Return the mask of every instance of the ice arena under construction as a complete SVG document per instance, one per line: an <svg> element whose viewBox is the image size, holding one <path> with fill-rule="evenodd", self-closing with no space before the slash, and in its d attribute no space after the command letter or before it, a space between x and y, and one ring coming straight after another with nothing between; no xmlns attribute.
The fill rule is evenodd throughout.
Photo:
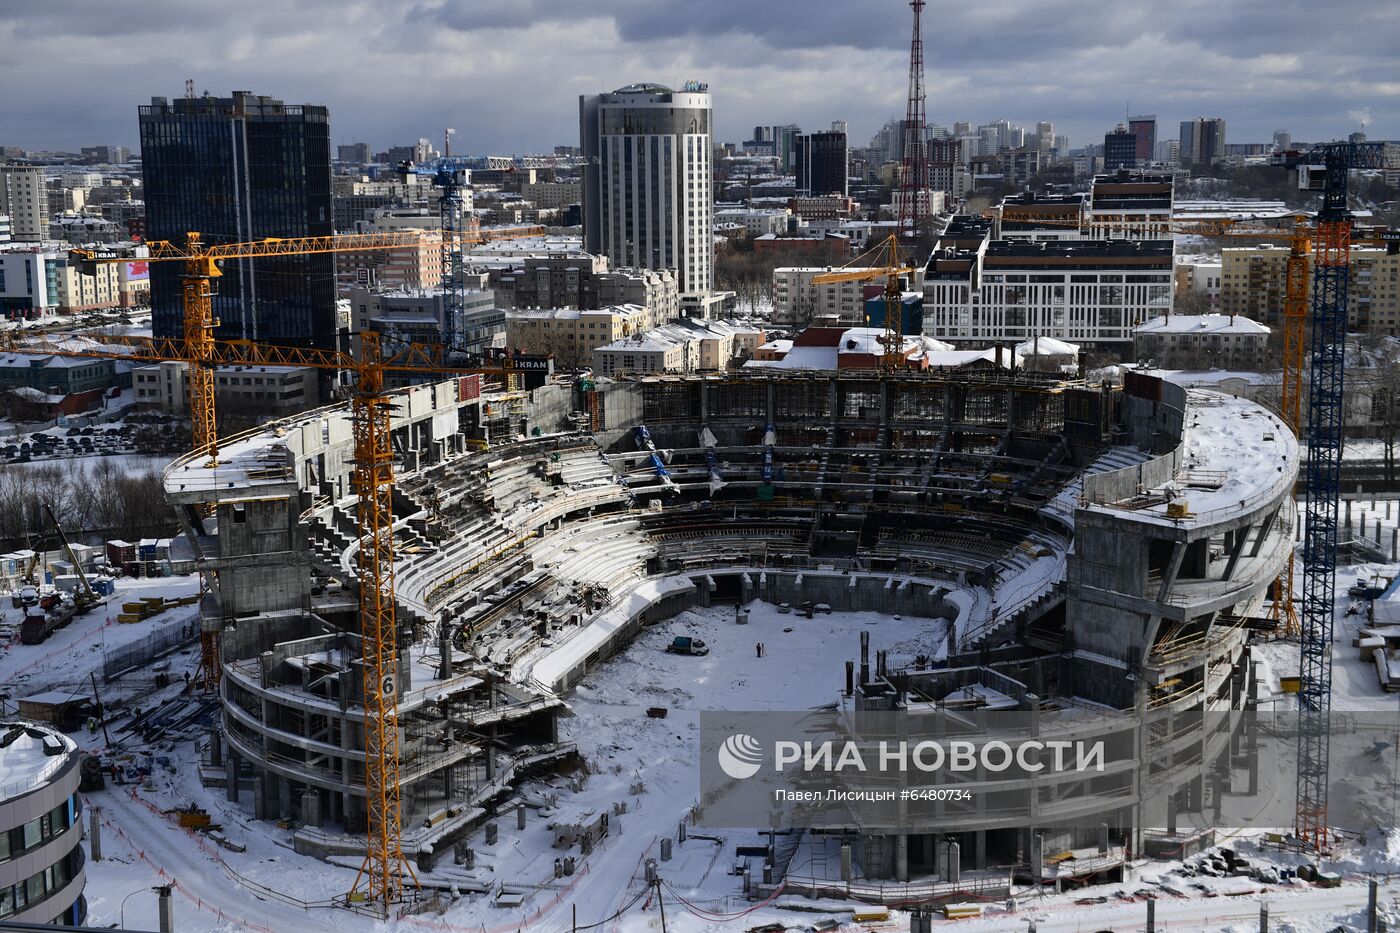
<svg viewBox="0 0 1400 933"><path fill-rule="evenodd" d="M526 392L490 388L477 376L403 388L394 394L396 610L401 630L398 693L404 852L410 857L447 849L529 774L567 766L578 750L559 736L572 689L592 666L627 647L640 630L692 607L762 600L951 620L947 638L908 668L861 656L851 632L855 682L829 685L838 708L905 711L969 702L1057 717L1084 710L1244 713L1253 695L1252 628L1294 542L1298 442L1275 414L1253 403L1130 373L1121 389L1035 373L926 373L677 374L591 383L559 378ZM202 777L267 820L290 820L297 851L330 858L364 853L364 747L350 410L348 404L307 412L226 441L216 468L191 455L166 469L166 489L213 585L203 605L203 625L221 630L221 718L203 754ZM1170 833L1141 825L1129 796L1108 841L1083 828L1083 797L1066 786L1040 795L1032 810L968 812L951 850L970 868L1026 861L1031 844L1148 853ZM866 878L957 877L932 837L853 819L840 833ZM1167 732L1132 780L1170 787L1182 812L1200 809L1208 792L1212 737Z"/></svg>

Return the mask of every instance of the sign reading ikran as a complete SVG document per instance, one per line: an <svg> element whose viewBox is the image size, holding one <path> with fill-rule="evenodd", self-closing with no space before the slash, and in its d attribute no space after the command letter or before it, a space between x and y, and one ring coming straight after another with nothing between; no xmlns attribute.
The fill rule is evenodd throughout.
<svg viewBox="0 0 1400 933"><path fill-rule="evenodd" d="M1181 830L1250 827L1285 829L1293 825L1296 788L1296 715L1238 712L1137 717L1110 711L1062 711L969 713L934 709L917 713L826 710L794 712L718 712L701 714L700 823L712 827L810 826L880 832L937 832L1047 824ZM1333 720L1335 779L1331 824L1360 831L1386 823L1390 815L1369 812L1365 800L1388 799L1400 773L1400 714L1390 712L1338 714Z"/></svg>

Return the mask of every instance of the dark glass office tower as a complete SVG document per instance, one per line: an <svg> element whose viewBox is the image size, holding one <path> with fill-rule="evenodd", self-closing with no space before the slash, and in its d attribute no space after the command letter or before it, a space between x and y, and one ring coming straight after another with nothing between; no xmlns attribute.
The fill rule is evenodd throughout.
<svg viewBox="0 0 1400 933"><path fill-rule="evenodd" d="M799 194L818 196L834 194L844 196L848 194L848 147L846 130L842 128L796 136L795 148L796 187Z"/></svg>
<svg viewBox="0 0 1400 933"><path fill-rule="evenodd" d="M186 231L198 231L207 243L240 242L264 238L330 235L333 231L330 185L330 151L327 108L309 105L287 105L276 99L235 91L231 97L153 98L150 105L138 108L148 238L183 241ZM243 338L326 348L339 347L333 254L225 261L213 303L217 339ZM155 337L183 335L179 262L151 265L151 296Z"/></svg>

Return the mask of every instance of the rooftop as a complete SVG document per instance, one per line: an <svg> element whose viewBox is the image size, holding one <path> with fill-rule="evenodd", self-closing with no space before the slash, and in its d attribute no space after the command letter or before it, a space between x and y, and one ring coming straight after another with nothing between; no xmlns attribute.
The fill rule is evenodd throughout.
<svg viewBox="0 0 1400 933"><path fill-rule="evenodd" d="M13 798L45 786L61 771L77 748L77 744L60 732L42 724L19 720L8 720L0 724L0 800Z"/></svg>
<svg viewBox="0 0 1400 933"><path fill-rule="evenodd" d="M1266 335L1271 332L1269 327L1240 315L1206 314L1202 315L1172 315L1153 318L1137 326L1134 331L1140 334L1221 334L1225 333L1240 334L1259 334Z"/></svg>

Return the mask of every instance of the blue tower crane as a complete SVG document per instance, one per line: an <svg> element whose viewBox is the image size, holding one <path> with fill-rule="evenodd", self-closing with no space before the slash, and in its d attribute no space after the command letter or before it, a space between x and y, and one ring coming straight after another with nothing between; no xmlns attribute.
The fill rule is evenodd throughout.
<svg viewBox="0 0 1400 933"><path fill-rule="evenodd" d="M1298 838L1319 851L1327 846L1329 746L1328 719L1331 702L1331 662L1341 462L1343 455L1343 393L1352 217L1347 204L1349 171L1382 166L1383 144L1358 142L1326 143L1285 161L1297 167L1300 188L1323 192L1323 204L1317 219L1309 356L1310 376L1305 484L1306 491L1301 628L1300 712L1295 830Z"/></svg>
<svg viewBox="0 0 1400 933"><path fill-rule="evenodd" d="M441 286L444 292L443 309L446 345L450 348L462 348L466 345L465 302L466 285L463 247L470 228L475 229L475 222L466 216L464 192L470 185L470 160L465 158L445 157L422 163L406 161L397 166L400 176L430 176L433 185L441 189L438 202L442 236L442 265Z"/></svg>

